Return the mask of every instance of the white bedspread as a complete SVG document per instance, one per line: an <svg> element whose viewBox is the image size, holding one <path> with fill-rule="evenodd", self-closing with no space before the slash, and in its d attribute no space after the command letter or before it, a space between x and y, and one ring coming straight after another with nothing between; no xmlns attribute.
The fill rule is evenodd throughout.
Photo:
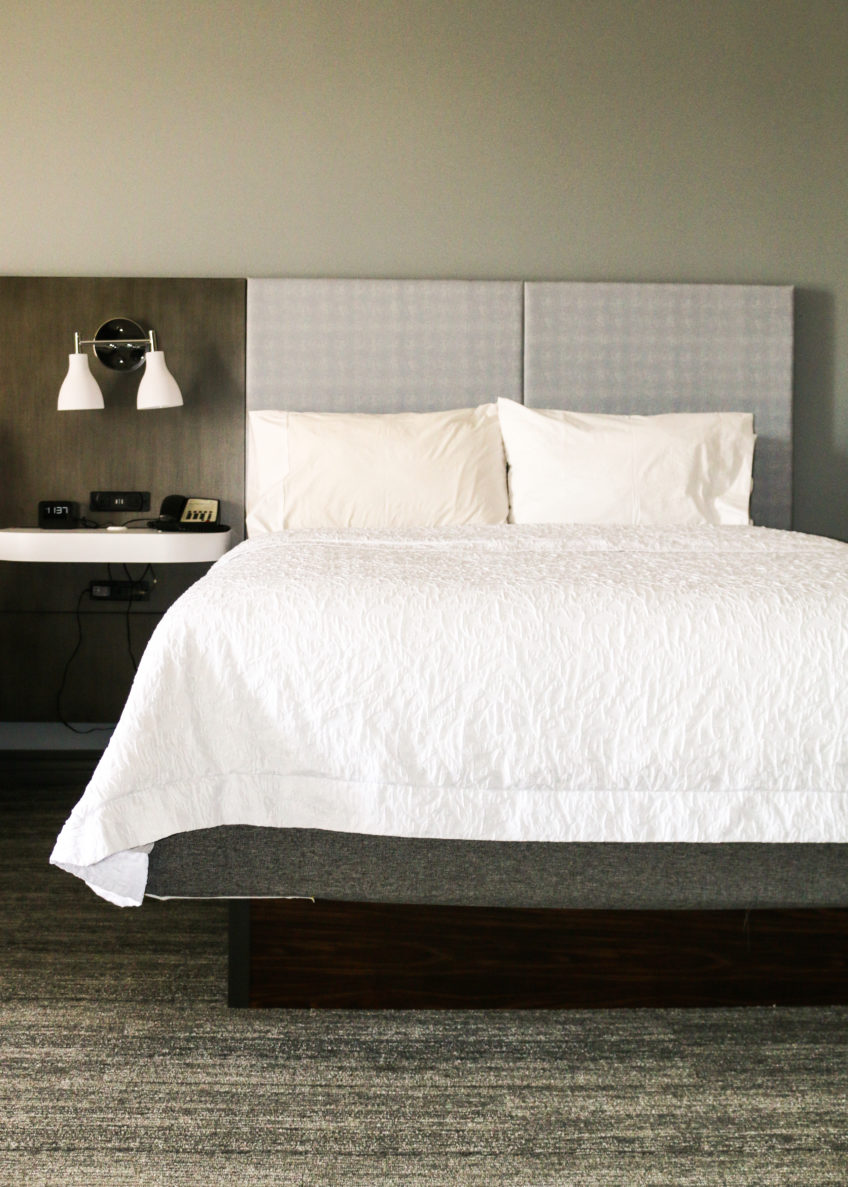
<svg viewBox="0 0 848 1187"><path fill-rule="evenodd" d="M169 610L143 656L124 714L88 788L59 836L51 859L118 904L142 900L151 843L183 830L237 823L441 838L604 841L848 841L848 545L799 534L752 528L643 529L503 526L406 533L302 532L263 537L228 554Z"/></svg>

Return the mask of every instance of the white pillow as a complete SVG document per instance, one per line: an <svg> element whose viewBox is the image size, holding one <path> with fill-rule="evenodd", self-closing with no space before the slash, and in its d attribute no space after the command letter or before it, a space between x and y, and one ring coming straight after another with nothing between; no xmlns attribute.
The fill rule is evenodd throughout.
<svg viewBox="0 0 848 1187"><path fill-rule="evenodd" d="M496 406L489 404L477 407L429 413L364 414L258 411L248 413L247 490L247 531L249 536L285 529L335 527L380 528L506 523L508 512L505 461Z"/></svg>
<svg viewBox="0 0 848 1187"><path fill-rule="evenodd" d="M748 524L755 436L751 413L705 413L626 416L529 409L511 400L499 399L498 408L509 471L510 522L671 525L716 524Z"/></svg>

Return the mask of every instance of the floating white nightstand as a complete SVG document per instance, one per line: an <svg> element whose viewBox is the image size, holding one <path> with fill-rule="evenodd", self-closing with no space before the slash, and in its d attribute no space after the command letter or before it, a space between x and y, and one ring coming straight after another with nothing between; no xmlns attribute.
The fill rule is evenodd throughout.
<svg viewBox="0 0 848 1187"><path fill-rule="evenodd" d="M208 563L218 559L232 546L232 532L188 532L184 531L162 532L151 529L110 530L106 529L60 529L8 528L0 530L0 560L26 562L97 563Z"/></svg>

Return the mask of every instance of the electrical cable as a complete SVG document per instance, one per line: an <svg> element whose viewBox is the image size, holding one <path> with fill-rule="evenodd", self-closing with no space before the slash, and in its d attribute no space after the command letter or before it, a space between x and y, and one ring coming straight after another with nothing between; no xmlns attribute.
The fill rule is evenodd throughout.
<svg viewBox="0 0 848 1187"><path fill-rule="evenodd" d="M150 514L140 517L136 517L123 521L120 526L128 528L132 525L142 524L146 527L150 526L151 522L155 522L155 516L153 521L151 521L151 515ZM132 530L139 530L137 527Z"/></svg>
<svg viewBox="0 0 848 1187"><path fill-rule="evenodd" d="M114 726L94 726L83 729L73 725L63 717L61 703L70 668L82 645L83 635L81 608L84 597L91 597L90 588L86 587L79 594L74 612L77 631L76 643L65 664L56 697L56 706L57 716L61 724L76 734L85 734L111 731ZM131 634L130 616L133 599L130 595L127 599L126 608L124 614L127 648L134 675L138 665L133 649ZM149 574L154 585L158 582L153 566L147 563L140 578L133 580L127 564L122 565L128 584L137 584L144 581ZM108 579L112 580L112 564L107 564Z"/></svg>
<svg viewBox="0 0 848 1187"><path fill-rule="evenodd" d="M151 516L149 514L141 517L136 517L123 521L119 524L109 524L88 519L82 518L79 521L79 526L94 529L105 529L111 527L117 527L128 528L132 525L142 525L147 528L151 522ZM133 530L139 530L136 526Z"/></svg>
<svg viewBox="0 0 848 1187"><path fill-rule="evenodd" d="M56 698L56 704L57 716L61 724L76 734L87 734L112 730L113 726L94 726L82 729L66 721L62 713L61 702L68 674L73 661L78 653L82 644L83 634L82 630L81 607L83 598L90 595L88 586L80 592L75 609L75 618L77 630L77 641L65 664Z"/></svg>
<svg viewBox="0 0 848 1187"><path fill-rule="evenodd" d="M127 600L125 615L125 627L128 652L134 673L137 672L137 661L133 651L131 635L130 618L133 599L131 595ZM152 564L147 563L140 577L136 579L132 578L128 564L124 563L122 567L128 584L133 585L141 584L150 573L153 586L158 582Z"/></svg>
<svg viewBox="0 0 848 1187"><path fill-rule="evenodd" d="M133 669L134 676L137 671L137 662L133 652L131 635L130 620L130 616L133 599L131 589L127 599L125 613L125 627L127 646L129 656ZM133 583L133 579L130 573L129 566L125 563L123 566L128 585L131 587ZM139 580L140 581L144 579L144 573ZM147 569L143 571L146 573Z"/></svg>

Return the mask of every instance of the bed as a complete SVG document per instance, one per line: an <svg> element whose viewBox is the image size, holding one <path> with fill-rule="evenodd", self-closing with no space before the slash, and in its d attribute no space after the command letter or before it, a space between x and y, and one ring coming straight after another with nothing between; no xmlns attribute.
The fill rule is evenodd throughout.
<svg viewBox="0 0 848 1187"><path fill-rule="evenodd" d="M325 1004L375 1004L374 974L340 949L355 934L374 950L402 933L399 960L419 986L451 926L464 953L474 933L495 948L552 994L525 994L518 1004L566 1003L587 918L609 928L656 936L671 919L670 946L680 948L679 926L724 924L750 944L750 913L784 912L771 953L785 948L787 919L818 948L811 910L848 906L848 759L839 727L848 706L848 560L845 545L791 533L792 289L778 286L664 285L435 281L253 280L248 282L247 405L256 439L248 456L248 525L256 537L221 561L173 607L146 653L121 722L91 784L58 840L52 859L121 905L157 896L232 899L232 1004L317 1004L314 988L294 997L254 990L258 971L280 961L291 988L295 949L327 903L315 945L335 952L315 975L325 986L333 970L371 988L353 999L336 978ZM327 499L312 467L285 526L274 521L277 493L257 476L266 459L312 457L289 426L281 439L273 415L326 414L456 414L450 432L503 430L511 417L554 415L562 408L576 414L648 417L672 413L724 418L750 413L756 432L749 526L696 527L567 525L492 522L500 513L437 526L313 526L295 510ZM508 444L512 501L546 497L547 485L521 459L523 420ZM844 979L843 919L831 913L821 926L831 937L826 991ZM567 929L571 955L551 973L552 919ZM455 1004L438 970L435 998L389 997L390 1004ZM356 498L369 488L368 449L357 445ZM535 934L545 967L530 976L526 936ZM582 978L583 989L597 1001L597 978ZM473 1003L489 1002L476 977ZM417 958L403 944L418 936Z"/></svg>

